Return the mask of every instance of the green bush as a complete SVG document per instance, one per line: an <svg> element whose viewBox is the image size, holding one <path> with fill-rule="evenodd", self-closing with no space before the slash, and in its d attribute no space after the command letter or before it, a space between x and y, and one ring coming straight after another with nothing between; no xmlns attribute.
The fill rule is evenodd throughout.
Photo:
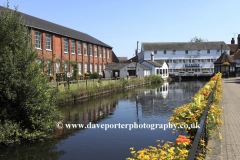
<svg viewBox="0 0 240 160"><path fill-rule="evenodd" d="M55 105L56 100L54 95L50 92L47 84L49 80L45 75L41 73L41 65L36 64L35 60L39 58L34 46L29 43L31 39L31 34L26 34L28 28L23 24L21 14L17 10L13 11L9 10L9 6L7 2L7 8L0 11L0 76L0 99L1 103L0 108L0 144L3 143L7 144L24 139L30 140L50 135L49 133L55 129L57 119L59 119L60 115Z"/></svg>
<svg viewBox="0 0 240 160"><path fill-rule="evenodd" d="M93 72L91 75L91 78L96 79L100 78L99 77L99 74L97 72Z"/></svg>

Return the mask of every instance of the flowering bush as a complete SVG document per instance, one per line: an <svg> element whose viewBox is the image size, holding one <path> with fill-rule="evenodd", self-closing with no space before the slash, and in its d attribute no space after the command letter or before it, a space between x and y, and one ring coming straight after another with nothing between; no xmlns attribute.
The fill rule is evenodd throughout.
<svg viewBox="0 0 240 160"><path fill-rule="evenodd" d="M185 73L185 71L179 71L179 73Z"/></svg>
<svg viewBox="0 0 240 160"><path fill-rule="evenodd" d="M177 125L177 128L181 128L179 124L188 124L189 127L196 123L200 124L201 119L204 111L206 107L210 94L215 85L216 84L216 88L213 97L213 101L209 107L207 122L207 129L208 135L211 135L211 131L215 129L220 130L222 122L220 116L222 111L217 104L221 101L221 72L212 77L211 79L205 86L200 89L198 93L195 94L191 103L183 105L182 107L179 107L174 110L174 114L169 120L171 123ZM142 159L187 159L189 150L193 142L197 129L186 128L182 128L182 132L183 131L188 134L187 139L185 136L179 135L176 141L173 145L177 145L176 147L172 147L168 144L172 144L174 142L166 142L161 148L161 145L156 145L160 148L158 149L155 147L149 146L149 149L145 149L141 150L136 153L132 151L131 152L134 158L128 158L129 160ZM201 144L204 148L200 151L200 155L199 159L204 159L204 155L207 150L211 153L211 149L208 148L203 140L201 140ZM219 131L219 137L221 140L221 135ZM216 83L217 77L219 82ZM133 150L133 148L129 149Z"/></svg>
<svg viewBox="0 0 240 160"><path fill-rule="evenodd" d="M221 65L230 65L229 62L225 62Z"/></svg>
<svg viewBox="0 0 240 160"><path fill-rule="evenodd" d="M209 71L207 70L203 70L202 73L209 73Z"/></svg>
<svg viewBox="0 0 240 160"><path fill-rule="evenodd" d="M188 73L194 73L194 71L188 71Z"/></svg>

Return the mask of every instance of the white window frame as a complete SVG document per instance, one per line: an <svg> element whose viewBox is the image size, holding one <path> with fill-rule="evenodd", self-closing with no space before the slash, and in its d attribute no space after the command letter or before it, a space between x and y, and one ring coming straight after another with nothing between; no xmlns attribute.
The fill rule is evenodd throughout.
<svg viewBox="0 0 240 160"><path fill-rule="evenodd" d="M84 67L85 70L85 74L87 71L87 63L85 63L85 69Z"/></svg>
<svg viewBox="0 0 240 160"><path fill-rule="evenodd" d="M79 72L80 76L82 73L81 69L82 71L82 63L80 62L78 63L79 67Z"/></svg>
<svg viewBox="0 0 240 160"><path fill-rule="evenodd" d="M99 56L97 54L97 45L95 45L95 57Z"/></svg>
<svg viewBox="0 0 240 160"><path fill-rule="evenodd" d="M35 46L37 49L41 49L41 33L37 31L35 31Z"/></svg>
<svg viewBox="0 0 240 160"><path fill-rule="evenodd" d="M102 64L100 64L99 71L100 74L102 71Z"/></svg>
<svg viewBox="0 0 240 160"><path fill-rule="evenodd" d="M82 42L78 41L78 55L82 55L81 50L81 43Z"/></svg>
<svg viewBox="0 0 240 160"><path fill-rule="evenodd" d="M68 53L68 39L66 38L64 38L64 53Z"/></svg>
<svg viewBox="0 0 240 160"><path fill-rule="evenodd" d="M75 54L75 41L73 40L71 40L71 53L74 54Z"/></svg>
<svg viewBox="0 0 240 160"><path fill-rule="evenodd" d="M90 63L90 72L93 73L93 63Z"/></svg>
<svg viewBox="0 0 240 160"><path fill-rule="evenodd" d="M103 48L99 47L99 57L102 58L102 49Z"/></svg>
<svg viewBox="0 0 240 160"><path fill-rule="evenodd" d="M107 49L107 56L109 60L110 58L109 53L109 49Z"/></svg>
<svg viewBox="0 0 240 160"><path fill-rule="evenodd" d="M46 50L50 50L51 52L51 35L50 34L46 34ZM48 49L48 47L49 47L49 48Z"/></svg>
<svg viewBox="0 0 240 160"><path fill-rule="evenodd" d="M51 75L51 67L53 66L50 66L51 62L50 60L47 60L47 75Z"/></svg>
<svg viewBox="0 0 240 160"><path fill-rule="evenodd" d="M89 53L91 57L92 55L92 44L89 44Z"/></svg>
<svg viewBox="0 0 240 160"><path fill-rule="evenodd" d="M95 64L95 72L97 72L97 66L98 66L96 62Z"/></svg>
<svg viewBox="0 0 240 160"><path fill-rule="evenodd" d="M84 43L84 55L87 56L87 43Z"/></svg>
<svg viewBox="0 0 240 160"><path fill-rule="evenodd" d="M60 72L60 62L61 61L57 60L56 65L56 73Z"/></svg>
<svg viewBox="0 0 240 160"><path fill-rule="evenodd" d="M65 62L65 73L69 72L68 71L68 65L66 61Z"/></svg>

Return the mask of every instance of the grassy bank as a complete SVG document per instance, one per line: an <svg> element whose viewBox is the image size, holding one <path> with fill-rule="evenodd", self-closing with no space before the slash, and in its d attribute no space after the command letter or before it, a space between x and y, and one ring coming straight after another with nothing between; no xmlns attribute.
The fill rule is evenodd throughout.
<svg viewBox="0 0 240 160"><path fill-rule="evenodd" d="M116 80L102 81L100 83L96 82L94 86L94 84L93 81L88 80L90 81L87 86L87 88L85 83L79 83L70 85L70 90L67 89L60 85L58 90L56 89L52 90L52 95L55 95L56 97L56 103L60 103L65 101L66 100L73 99L74 96L88 96L86 97L92 96L97 94L102 93L106 91L113 91L122 90L126 89L126 87L135 85L135 87L139 85L147 84L151 83L152 84L159 83L163 83L163 79L159 76L155 75L151 75L147 77L138 78L130 80L127 80L123 78L122 79L115 81Z"/></svg>

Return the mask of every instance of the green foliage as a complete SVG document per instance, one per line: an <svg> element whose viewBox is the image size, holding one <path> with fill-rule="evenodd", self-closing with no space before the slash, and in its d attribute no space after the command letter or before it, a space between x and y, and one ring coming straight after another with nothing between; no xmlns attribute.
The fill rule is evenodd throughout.
<svg viewBox="0 0 240 160"><path fill-rule="evenodd" d="M96 79L100 78L99 77L99 74L97 72L93 72L91 75L91 78Z"/></svg>
<svg viewBox="0 0 240 160"><path fill-rule="evenodd" d="M156 83L162 83L163 81L162 77L157 75L151 75L147 77L145 77L145 81L147 82Z"/></svg>
<svg viewBox="0 0 240 160"><path fill-rule="evenodd" d="M8 3L7 4L7 8L0 11L0 85L0 99L1 103L0 108L0 143L11 143L14 138L16 142L22 139L35 139L35 138L48 135L48 131L55 129L56 121L60 115L56 108L54 95L48 89L46 75L41 73L41 65L36 64L35 61L38 57L37 53L33 46L30 45L31 34L28 34L28 29L24 24L22 20L21 14L17 12L17 7L14 11L10 11Z"/></svg>
<svg viewBox="0 0 240 160"><path fill-rule="evenodd" d="M195 36L194 38L191 38L190 42L207 42L208 40L209 39L205 39L199 38Z"/></svg>

